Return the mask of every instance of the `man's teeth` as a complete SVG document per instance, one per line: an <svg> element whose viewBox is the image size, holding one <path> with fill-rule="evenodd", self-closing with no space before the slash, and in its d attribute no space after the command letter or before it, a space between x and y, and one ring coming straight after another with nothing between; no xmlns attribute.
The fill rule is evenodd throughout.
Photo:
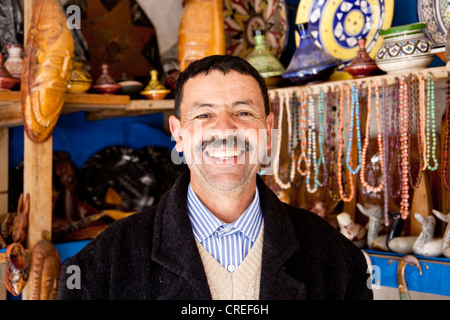
<svg viewBox="0 0 450 320"><path fill-rule="evenodd" d="M208 151L208 153L210 157L224 159L239 156L241 152L242 151L234 150L228 150L224 151L214 150L210 150L212 151Z"/></svg>

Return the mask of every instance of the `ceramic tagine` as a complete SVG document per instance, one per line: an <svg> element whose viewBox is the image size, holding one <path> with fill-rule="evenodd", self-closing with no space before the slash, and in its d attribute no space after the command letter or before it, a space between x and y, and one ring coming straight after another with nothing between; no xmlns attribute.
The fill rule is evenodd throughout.
<svg viewBox="0 0 450 320"><path fill-rule="evenodd" d="M300 38L300 42L286 70L283 74L282 77L300 85L307 83L326 80L334 71L338 64L338 60L337 60L326 52L315 45L313 40L308 30L308 23L298 24L297 28Z"/></svg>
<svg viewBox="0 0 450 320"><path fill-rule="evenodd" d="M141 82L134 80L130 78L124 73L123 72L121 79L118 80L118 84L120 85L121 89L120 91L125 94L130 95L135 95L140 93L144 86Z"/></svg>
<svg viewBox="0 0 450 320"><path fill-rule="evenodd" d="M381 72L374 60L370 56L367 52L365 47L366 43L366 39L358 39L357 42L359 50L356 56L349 65L342 70L349 73L355 78L360 78L375 75Z"/></svg>
<svg viewBox="0 0 450 320"><path fill-rule="evenodd" d="M151 79L148 84L141 93L143 95L147 98L150 99L157 100L161 100L165 98L168 93L170 93L170 90L166 89L158 80L158 71L154 70L150 71Z"/></svg>
<svg viewBox="0 0 450 320"><path fill-rule="evenodd" d="M434 55L431 51L433 46L423 32L426 27L426 23L416 23L395 27L380 31L379 34L384 37L384 41L383 45L377 53L375 60L379 68L387 73L402 72L408 72L425 68L433 61Z"/></svg>
<svg viewBox="0 0 450 320"><path fill-rule="evenodd" d="M283 65L279 61L276 57L271 54L265 43L265 36L261 30L255 30L255 34L254 38L255 42L255 46L253 50L247 59L247 60L261 75L265 80L267 87L276 86L282 79L282 75L285 69Z"/></svg>
<svg viewBox="0 0 450 320"><path fill-rule="evenodd" d="M89 73L86 68L86 64L83 61L74 59L73 69L71 73L71 77L68 86L68 92L75 93L83 93L87 92L90 88L92 83L92 79Z"/></svg>
<svg viewBox="0 0 450 320"><path fill-rule="evenodd" d="M9 90L15 86L16 84L20 82L20 80L11 76L11 75L6 68L4 64L5 55L4 54L0 54L0 90Z"/></svg>
<svg viewBox="0 0 450 320"><path fill-rule="evenodd" d="M109 94L113 94L117 92L120 88L120 85L118 85L108 72L108 65L106 64L102 64L101 69L102 67L102 73L96 81L95 86L94 84L93 89L100 93Z"/></svg>

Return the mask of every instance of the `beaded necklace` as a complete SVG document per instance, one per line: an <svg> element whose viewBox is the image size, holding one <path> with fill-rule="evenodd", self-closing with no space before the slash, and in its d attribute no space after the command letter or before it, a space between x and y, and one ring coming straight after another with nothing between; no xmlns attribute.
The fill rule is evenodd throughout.
<svg viewBox="0 0 450 320"><path fill-rule="evenodd" d="M300 116L300 153L297 164L297 171L303 176L305 176L308 170L307 163L307 153L306 155L307 149L307 103L306 105L307 97L306 90L302 90L300 94L300 107L301 111ZM304 167L301 165L304 164Z"/></svg>
<svg viewBox="0 0 450 320"><path fill-rule="evenodd" d="M299 123L299 112L300 104L298 101L295 91L294 91L292 96L292 100L291 105L294 106L294 110L290 110L293 112L293 121L292 121L294 125L291 136L289 137L290 151L289 165L290 169L290 182L293 183L295 178L296 170L296 157L295 153L297 144L295 142L300 142Z"/></svg>
<svg viewBox="0 0 450 320"><path fill-rule="evenodd" d="M350 116L349 127L349 139L347 148L346 163L348 169L352 174L356 175L359 171L361 167L362 154L361 141L360 119L359 116L359 97L358 90L355 84L352 84L351 91L352 91L351 95L351 99L348 99L349 104L350 108L349 112ZM354 123L356 119L357 144L358 150L358 164L355 169L352 168L351 163L351 153L353 145L352 142L353 139ZM349 91L349 87L347 87L347 92ZM347 98L350 96L347 93Z"/></svg>
<svg viewBox="0 0 450 320"><path fill-rule="evenodd" d="M336 114L338 110L339 100L339 87L335 85L334 92L330 87L327 95L327 148L328 152L327 169L328 178L327 185L328 192L333 199L339 199L339 192L336 188L336 184L335 182L337 177L334 166L335 161L336 149L335 145L336 131L335 133L336 125Z"/></svg>
<svg viewBox="0 0 450 320"><path fill-rule="evenodd" d="M288 189L292 186L290 182L284 183L279 176L280 162L281 143L282 137L282 128L284 108L285 100L287 101L286 106L287 111L288 129L288 136L291 137L291 119L290 110L289 97L286 89L284 92L280 94L279 106L278 123L278 132L276 149L274 159L274 178L277 184L283 189Z"/></svg>
<svg viewBox="0 0 450 320"><path fill-rule="evenodd" d="M319 125L319 133L318 137L319 141L319 155L317 167L316 172L316 177L318 177L320 168L322 166L325 173L326 169L326 161L324 153L325 136L323 122L325 109L324 92L322 88L319 93L318 100ZM323 183L319 181L319 185L322 186L326 184L327 175L326 177L324 173L324 175L323 179Z"/></svg>
<svg viewBox="0 0 450 320"><path fill-rule="evenodd" d="M447 80L446 85L446 99L445 122L445 128L446 126L445 135L443 155L443 159L442 178L445 186L447 190L450 190L450 186L448 178L448 154L449 150L450 130L450 81Z"/></svg>
<svg viewBox="0 0 450 320"><path fill-rule="evenodd" d="M422 177L424 168L426 168L424 140L422 139L423 135L424 114L422 112L423 108L424 94L423 78L421 77L417 78L416 76L411 74L408 79L409 83L408 88L409 93L408 114L408 132L409 150L412 150L412 132L414 117L416 121L416 133L419 155L419 168L415 182L412 176L411 164L412 160L411 157L408 166L408 171L410 184L413 189L417 189L419 187ZM415 112L415 117L413 116L413 112Z"/></svg>
<svg viewBox="0 0 450 320"><path fill-rule="evenodd" d="M437 139L436 135L435 124L435 101L434 84L434 80L432 75L429 71L427 79L427 110L426 108L427 116L426 115L427 123L427 130L426 135L427 149L427 157L428 168L431 172L438 168L438 162L436 156ZM433 166L430 166L430 156L434 164ZM431 139L429 138L431 134Z"/></svg>
<svg viewBox="0 0 450 320"><path fill-rule="evenodd" d="M308 97L308 137L307 158L307 162L309 170L307 170L306 177L306 188L309 193L313 193L316 192L320 183L317 178L317 158L315 124L314 100L311 94ZM314 178L313 187L311 187L310 179L311 171L314 172Z"/></svg>
<svg viewBox="0 0 450 320"><path fill-rule="evenodd" d="M342 162L344 142L343 137L343 124L344 116L343 118L344 109L343 104L344 100L344 96L345 90L344 84L341 84L341 88L339 98L339 106L338 115L339 119L338 134L338 143L337 172L338 184L339 188L339 192L341 199L345 202L351 202L354 196L354 192L353 175L348 171L348 180L346 184L348 184L350 188L350 194L346 198L343 183Z"/></svg>
<svg viewBox="0 0 450 320"><path fill-rule="evenodd" d="M360 180L363 187L368 191L372 193L377 193L384 189L384 181L383 178L379 185L374 187L369 185L365 178L365 169L367 149L368 149L370 140L370 127L371 105L371 92L372 82L374 83L375 91L375 106L377 127L378 133L377 137L379 153L380 153L380 163L382 174L384 174L384 159L382 136L380 121L379 104L379 97L378 86L375 80L371 80L368 86L367 107L367 112L366 127L364 144L362 152L362 156L360 174Z"/></svg>
<svg viewBox="0 0 450 320"><path fill-rule="evenodd" d="M384 180L385 184L384 193L384 220L386 226L390 225L389 224L388 216L389 208L389 201L390 181L389 181L391 170L391 166L389 156L389 109L387 99L388 101L387 83L386 79L382 79L382 109L383 131L383 140L384 156L383 158L385 166L385 171Z"/></svg>
<svg viewBox="0 0 450 320"><path fill-rule="evenodd" d="M400 126L400 139L401 171L401 175L400 179L401 183L400 188L401 188L401 192L400 213L403 220L407 218L409 214L409 175L408 171L409 165L409 156L408 127L407 106L408 108L407 97L407 87L408 85L403 76L400 81L400 108L399 112Z"/></svg>

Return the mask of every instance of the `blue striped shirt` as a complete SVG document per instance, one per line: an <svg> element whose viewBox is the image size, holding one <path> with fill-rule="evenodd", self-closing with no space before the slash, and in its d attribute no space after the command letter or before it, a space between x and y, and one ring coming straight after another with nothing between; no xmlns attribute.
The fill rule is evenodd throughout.
<svg viewBox="0 0 450 320"><path fill-rule="evenodd" d="M203 204L194 192L189 183L187 202L189 215L193 231L195 237L214 258L225 268L231 273L239 266L246 256L255 242L261 228L263 218L260 206L259 195L258 189L256 188L255 196L252 202L249 206L239 218L230 224L225 223L214 216Z"/></svg>

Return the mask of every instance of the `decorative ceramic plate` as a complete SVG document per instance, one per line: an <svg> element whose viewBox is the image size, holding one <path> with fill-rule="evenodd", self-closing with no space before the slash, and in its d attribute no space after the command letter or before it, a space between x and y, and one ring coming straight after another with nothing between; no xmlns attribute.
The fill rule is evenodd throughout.
<svg viewBox="0 0 450 320"><path fill-rule="evenodd" d="M255 44L253 31L259 29L265 31L266 44L270 51L275 57L280 58L286 45L288 32L287 10L286 5L284 0L223 0L223 15L225 27L226 47L226 53L245 58L252 52Z"/></svg>
<svg viewBox="0 0 450 320"><path fill-rule="evenodd" d="M297 12L296 23L301 23L308 22L310 31L316 45L324 49L334 57L343 61L349 61L355 57L358 51L357 38L366 38L366 50L373 59L382 44L383 40L379 35L379 30L389 28L392 24L394 0L301 0Z"/></svg>
<svg viewBox="0 0 450 320"><path fill-rule="evenodd" d="M450 26L450 5L449 1L445 0L435 0L433 1L434 9L434 13L436 20L437 24L442 35L446 35L448 30Z"/></svg>
<svg viewBox="0 0 450 320"><path fill-rule="evenodd" d="M445 44L445 40L444 35L439 28L435 17L434 10L434 3L433 5L434 0L418 0L417 5L417 9L419 21L428 24L424 31L427 38L431 41L434 46L437 46Z"/></svg>

